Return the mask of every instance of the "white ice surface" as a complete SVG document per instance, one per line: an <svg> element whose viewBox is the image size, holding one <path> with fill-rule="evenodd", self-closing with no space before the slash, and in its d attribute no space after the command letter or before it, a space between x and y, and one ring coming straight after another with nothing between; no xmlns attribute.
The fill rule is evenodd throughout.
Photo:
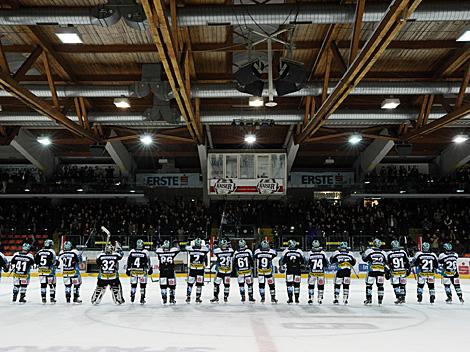
<svg viewBox="0 0 470 352"><path fill-rule="evenodd" d="M61 351L172 352L202 352L223 351L228 352L249 351L270 352L331 351L342 350L350 352L374 350L384 352L464 350L470 327L470 305L457 303L454 292L454 304L445 304L443 286L437 282L437 303L429 305L427 291L424 304L416 304L416 286L413 280L408 284L408 304L395 307L392 289L387 281L384 305L363 306L364 294L364 280L353 280L349 305L332 306L332 281L328 280L323 305L308 306L306 281L302 282L301 305L287 305L284 281L277 279L278 305L260 304L257 287L255 283L256 304L240 304L237 283L233 280L229 303L209 304L213 288L212 284L206 284L203 290L203 303L199 305L184 303L186 284L184 279L178 279L176 306L162 306L158 283L149 283L146 306L128 303L129 287L128 280L122 279L127 303L121 307L113 304L108 289L101 305L93 307L89 302L96 278L85 278L81 293L84 305L66 305L62 280L58 278L58 301L56 305L41 305L38 279L33 277L27 293L28 302L24 305L11 303L11 279L4 277L0 283L0 351L18 352L29 351ZM464 295L470 301L470 280L463 280Z"/></svg>

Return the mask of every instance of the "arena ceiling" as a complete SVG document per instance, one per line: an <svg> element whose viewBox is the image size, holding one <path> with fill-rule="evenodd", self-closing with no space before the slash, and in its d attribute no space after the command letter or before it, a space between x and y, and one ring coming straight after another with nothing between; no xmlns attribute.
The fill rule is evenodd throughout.
<svg viewBox="0 0 470 352"><path fill-rule="evenodd" d="M368 0L364 1L316 0L305 1L251 0L140 0L3 0L0 11L1 63L0 94L0 143L7 147L21 129L28 129L33 137L51 135L53 154L65 160L90 159L90 145L110 141L122 143L143 169L157 166L156 158L174 158L180 168L199 168L197 144L205 144L210 149L247 148L243 141L245 133L256 133L256 149L287 149L291 143L300 145L293 168L324 167L326 157L335 159L335 167L350 167L362 151L375 140L413 143L412 155L402 157L392 148L386 156L391 160L432 161L449 145L456 134L466 132L470 119L469 83L470 75L470 43L456 40L470 28L470 2L453 0ZM309 76L305 88L294 94L274 98L278 106L248 107L248 95L235 91L233 73L251 56L266 57L267 43L261 43L248 52L249 43L257 40L255 32L269 34L280 31L278 39L290 45L273 42L273 70L276 77L281 58L286 57L304 64ZM83 41L79 44L65 44L56 36L57 32L72 28ZM381 110L381 103L388 98L400 99L399 108L389 111ZM153 134L155 144L143 149L138 137L145 133ZM128 97L131 106L126 111L115 107L114 99ZM360 133L364 139L358 146L348 145L348 138L352 133Z"/></svg>

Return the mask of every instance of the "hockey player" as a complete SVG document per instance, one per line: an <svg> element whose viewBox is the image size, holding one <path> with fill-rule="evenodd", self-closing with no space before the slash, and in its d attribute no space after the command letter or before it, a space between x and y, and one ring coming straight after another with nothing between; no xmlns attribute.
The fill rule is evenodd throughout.
<svg viewBox="0 0 470 352"><path fill-rule="evenodd" d="M119 276L119 262L123 257L123 252L117 241L114 248L110 243L106 245L103 253L99 254L96 260L99 270L97 285L91 299L91 304L98 305L100 303L108 285L109 285L112 292L113 301L119 305L126 303L123 297L122 288Z"/></svg>
<svg viewBox="0 0 470 352"><path fill-rule="evenodd" d="M216 266L216 277L214 281L214 296L211 300L212 303L217 303L219 300L218 296L220 291L220 286L223 282L224 286L224 302L227 302L230 290L230 281L232 270L232 262L234 251L231 247L228 246L228 241L225 239L221 239L219 242L219 247L214 249L214 252L213 252L217 259Z"/></svg>
<svg viewBox="0 0 470 352"><path fill-rule="evenodd" d="M435 276L438 266L438 259L436 255L430 251L430 244L425 241L422 245L422 251L416 252L411 264L415 268L417 276L418 285L417 290L417 299L419 303L422 302L424 287L427 282L429 290L430 296L430 304L434 303L435 299Z"/></svg>
<svg viewBox="0 0 470 352"><path fill-rule="evenodd" d="M443 246L444 252L439 255L438 260L439 263L442 267L442 279L447 297L446 303L452 303L452 295L451 284L453 285L459 299L461 303L464 303L458 270L457 265L458 254L452 250L452 245L449 243L444 243Z"/></svg>
<svg viewBox="0 0 470 352"><path fill-rule="evenodd" d="M377 286L378 296L378 304L381 305L383 301L384 293L384 282L385 268L387 257L385 252L380 249L382 242L378 239L374 239L372 247L367 249L362 255L362 260L368 264L368 272L366 278L366 299L364 302L365 305L369 305L372 304L372 290L374 282Z"/></svg>
<svg viewBox="0 0 470 352"><path fill-rule="evenodd" d="M282 254L280 260L280 266L284 266L286 269L286 283L287 287L288 299L287 303L289 304L293 303L293 294L295 297L295 303L299 303L300 288L301 280L301 267L305 261L304 256L301 250L296 248L298 244L293 240L288 240L288 247Z"/></svg>
<svg viewBox="0 0 470 352"><path fill-rule="evenodd" d="M202 240L199 238L195 238L193 246L187 246L186 249L189 255L189 261L188 263L189 269L187 285L187 294L186 303L190 303L192 290L194 284L196 284L196 303L202 303L201 296L202 292L202 288L204 285L204 278L205 266L207 259L207 255L209 251L207 247L202 245Z"/></svg>
<svg viewBox="0 0 470 352"><path fill-rule="evenodd" d="M4 272L8 272L9 264L8 260L4 254L0 252L0 277L1 279L1 275L2 269Z"/></svg>
<svg viewBox="0 0 470 352"><path fill-rule="evenodd" d="M336 264L336 269L334 289L334 304L339 304L339 297L341 288L341 284L343 287L343 303L348 305L349 292L349 288L351 281L351 270L354 266L356 264L356 260L353 256L349 249L347 242L341 242L341 243L337 251L334 252L330 258L330 264Z"/></svg>
<svg viewBox="0 0 470 352"><path fill-rule="evenodd" d="M322 304L324 290L325 280L325 271L329 264L329 262L325 253L318 240L314 240L312 243L312 249L308 254L307 261L309 269L308 284L308 288L309 298L308 303L311 304L313 303L315 285L317 285L318 293L318 303Z"/></svg>
<svg viewBox="0 0 470 352"><path fill-rule="evenodd" d="M176 304L175 298L176 282L175 269L175 265L174 260L177 255L180 251L178 247L171 247L170 242L171 241L165 240L162 246L156 250L156 254L159 266L159 272L160 270L159 279L162 299L164 304L168 303L167 302L167 291L169 288L169 304Z"/></svg>
<svg viewBox="0 0 470 352"><path fill-rule="evenodd" d="M26 303L26 299L25 299L27 287L29 283L30 279L30 271L35 262L33 255L30 252L32 246L28 243L24 243L22 246L22 251L14 253L10 263L10 267L13 274L13 302L16 302L18 293L20 293L19 303Z"/></svg>
<svg viewBox="0 0 470 352"><path fill-rule="evenodd" d="M234 267L237 275L240 293L242 302L245 302L246 298L245 289L245 282L248 289L248 296L250 302L255 302L253 295L253 256L252 251L248 248L244 239L240 239L239 242L239 248L235 251L233 259L234 263Z"/></svg>
<svg viewBox="0 0 470 352"><path fill-rule="evenodd" d="M70 304L72 293L72 285L73 287L73 303L81 304L83 302L80 298L80 288L82 281L80 273L80 268L79 266L82 261L82 256L76 249L72 249L73 247L71 241L67 241L64 243L63 250L59 253L59 258L62 263L62 268L63 278L65 289L66 302Z"/></svg>
<svg viewBox="0 0 470 352"><path fill-rule="evenodd" d="M38 251L35 256L35 262L38 268L38 272L40 281L42 304L46 304L47 300L46 298L47 294L47 286L49 286L50 294L50 302L55 305L56 301L55 297L56 291L56 269L59 263L57 259L56 254L53 248L53 240L48 239L44 241L44 248Z"/></svg>
<svg viewBox="0 0 470 352"><path fill-rule="evenodd" d="M130 295L130 299L132 303L135 301L135 297L138 283L140 285L140 292L141 296L140 303L145 305L146 288L148 276L153 274L153 269L151 263L150 257L148 251L144 249L144 244L143 240L139 239L136 243L136 248L130 251L128 257L126 269L126 274L130 277L131 291Z"/></svg>
<svg viewBox="0 0 470 352"><path fill-rule="evenodd" d="M400 304L405 303L407 277L410 272L410 264L409 260L408 255L397 240L391 241L391 251L387 255L387 260L388 272L385 276L389 275L390 279L396 298L395 304Z"/></svg>
<svg viewBox="0 0 470 352"><path fill-rule="evenodd" d="M256 271L258 277L259 289L261 299L261 303L265 303L265 287L267 281L270 290L271 302L273 303L277 303L275 288L275 281L274 274L273 259L276 258L277 254L275 250L270 248L268 240L263 240L260 244L260 248L256 249L254 255L254 259Z"/></svg>

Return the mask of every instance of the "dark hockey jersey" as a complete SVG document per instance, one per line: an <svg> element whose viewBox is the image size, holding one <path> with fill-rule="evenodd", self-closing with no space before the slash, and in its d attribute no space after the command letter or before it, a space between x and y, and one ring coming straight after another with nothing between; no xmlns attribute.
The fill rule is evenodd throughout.
<svg viewBox="0 0 470 352"><path fill-rule="evenodd" d="M56 267L58 264L55 251L53 249L45 248L38 251L35 256L35 262L38 268L39 275L54 275Z"/></svg>
<svg viewBox="0 0 470 352"><path fill-rule="evenodd" d="M438 262L442 267L442 275L445 277L454 277L458 272L457 262L458 258L458 254L452 251L448 252L445 252L440 254L438 258Z"/></svg>
<svg viewBox="0 0 470 352"><path fill-rule="evenodd" d="M151 262L149 254L147 250L140 250L132 249L129 253L127 261L127 270L130 271L131 275L136 276L141 276L146 275L151 265Z"/></svg>
<svg viewBox="0 0 470 352"><path fill-rule="evenodd" d="M247 248L243 250L239 250L235 251L233 259L234 267L236 270L238 275L248 275L252 273L253 267L253 255L251 250Z"/></svg>
<svg viewBox="0 0 470 352"><path fill-rule="evenodd" d="M10 264L11 269L15 274L16 277L23 276L25 277L28 276L32 267L35 263L34 257L31 253L17 252L13 255Z"/></svg>
<svg viewBox="0 0 470 352"><path fill-rule="evenodd" d="M78 251L74 249L70 251L63 251L59 253L59 258L62 263L62 272L65 277L71 277L79 275L80 271L79 265L82 260L82 258Z"/></svg>
<svg viewBox="0 0 470 352"><path fill-rule="evenodd" d="M384 273L387 258L386 253L378 248L369 248L363 253L362 257L363 261L367 263L368 265L368 271L371 272L375 272Z"/></svg>
<svg viewBox="0 0 470 352"><path fill-rule="evenodd" d="M405 250L402 249L393 250L387 253L387 264L389 268L390 272L392 276L401 276L405 275L410 267L410 263L409 258Z"/></svg>
<svg viewBox="0 0 470 352"><path fill-rule="evenodd" d="M428 275L432 275L436 272L438 265L438 259L436 254L429 252L424 252L418 251L413 258L412 265L417 268L417 273L424 276Z"/></svg>
<svg viewBox="0 0 470 352"><path fill-rule="evenodd" d="M352 267L356 264L356 260L350 251L338 251L338 250L334 252L330 258L330 263L332 264L336 264L337 271L345 270L349 270L350 271Z"/></svg>
<svg viewBox="0 0 470 352"><path fill-rule="evenodd" d="M321 250L313 251L313 250L308 253L307 261L310 273L318 274L320 273L324 273L329 263L326 254L323 250Z"/></svg>
<svg viewBox="0 0 470 352"><path fill-rule="evenodd" d="M197 270L202 270L206 267L205 266L207 259L207 255L209 251L208 247L203 246L200 248L196 248L192 246L187 246L186 249L189 255L189 262L188 264L190 269Z"/></svg>
<svg viewBox="0 0 470 352"><path fill-rule="evenodd" d="M291 275L301 275L301 268L304 263L304 257L302 251L299 249L287 249L281 254L280 264L286 266L286 274Z"/></svg>
<svg viewBox="0 0 470 352"><path fill-rule="evenodd" d="M99 273L97 277L103 280L113 280L119 278L119 262L123 257L123 252L114 252L110 254L103 253L99 254L96 260L96 262L99 268Z"/></svg>
<svg viewBox="0 0 470 352"><path fill-rule="evenodd" d="M271 275L274 273L273 264L273 259L277 257L277 252L273 249L264 250L260 249L256 249L254 256L254 261L256 265L257 275Z"/></svg>
<svg viewBox="0 0 470 352"><path fill-rule="evenodd" d="M232 263L234 252L235 251L231 248L221 249L223 248L218 248L214 249L214 255L217 259L216 270L218 272L227 274L232 272Z"/></svg>

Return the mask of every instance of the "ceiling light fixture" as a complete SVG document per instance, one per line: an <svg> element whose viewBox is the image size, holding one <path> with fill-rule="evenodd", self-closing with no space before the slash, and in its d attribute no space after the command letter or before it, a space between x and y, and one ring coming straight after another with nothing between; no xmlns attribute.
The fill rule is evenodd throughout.
<svg viewBox="0 0 470 352"><path fill-rule="evenodd" d="M381 109L389 110L396 109L400 104L400 99L396 98L386 98L388 99L384 99L381 105Z"/></svg>
<svg viewBox="0 0 470 352"><path fill-rule="evenodd" d="M48 146L51 145L52 142L50 138L46 136L42 136L37 138L37 142L44 146Z"/></svg>
<svg viewBox="0 0 470 352"><path fill-rule="evenodd" d="M124 97L114 98L114 104L117 108L124 109L130 108L131 106L129 99Z"/></svg>
<svg viewBox="0 0 470 352"><path fill-rule="evenodd" d="M56 29L55 33L62 43L67 44L79 44L83 43L80 34L76 28L70 27L63 27L65 28L60 28Z"/></svg>
<svg viewBox="0 0 470 352"><path fill-rule="evenodd" d="M455 41L462 42L469 42L470 40L470 30L466 30L463 34L459 36L459 38Z"/></svg>
<svg viewBox="0 0 470 352"><path fill-rule="evenodd" d="M350 144L355 145L356 145L362 141L362 136L359 134L352 134L349 138L348 140Z"/></svg>
<svg viewBox="0 0 470 352"><path fill-rule="evenodd" d="M153 143L153 139L151 135L147 134L146 135L142 135L140 138L141 143L145 145L146 146L148 146L152 144Z"/></svg>
<svg viewBox="0 0 470 352"><path fill-rule="evenodd" d="M453 142L457 144L460 144L466 142L468 140L468 136L467 135L459 134L460 135L456 135L453 139Z"/></svg>
<svg viewBox="0 0 470 352"><path fill-rule="evenodd" d="M248 144L254 144L256 141L256 136L253 134L249 134L245 135L244 141Z"/></svg>
<svg viewBox="0 0 470 352"><path fill-rule="evenodd" d="M262 107L264 105L264 101L262 97L254 96L253 97L249 97L249 106L252 107Z"/></svg>

